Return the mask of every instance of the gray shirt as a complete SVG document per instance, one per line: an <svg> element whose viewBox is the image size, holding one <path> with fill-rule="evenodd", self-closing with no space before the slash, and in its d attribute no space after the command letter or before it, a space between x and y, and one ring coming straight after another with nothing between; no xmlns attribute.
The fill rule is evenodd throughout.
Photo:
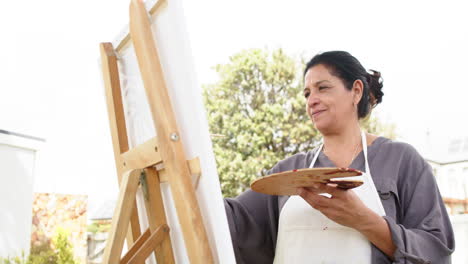
<svg viewBox="0 0 468 264"><path fill-rule="evenodd" d="M386 213L385 219L389 226L396 249L393 263L434 263L440 264L451 263L450 255L454 250L454 237L452 227L430 166L410 144L393 141L379 136L368 148L368 160L372 177ZM231 233L237 263L273 263L277 237L279 217L282 208L289 197L267 195L248 190L235 198L225 198L225 206ZM296 169L308 168L317 148L306 153L299 153L279 162L270 170L269 174ZM390 259L379 249L372 245L372 263L392 263ZM333 163L322 153L320 153L314 167L336 167ZM355 159L349 167L365 171L365 165L363 151Z"/></svg>

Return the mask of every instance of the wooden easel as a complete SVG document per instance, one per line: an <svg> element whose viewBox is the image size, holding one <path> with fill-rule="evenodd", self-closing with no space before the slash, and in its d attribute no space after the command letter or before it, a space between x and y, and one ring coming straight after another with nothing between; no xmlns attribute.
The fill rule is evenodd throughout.
<svg viewBox="0 0 468 264"><path fill-rule="evenodd" d="M116 52L111 43L100 43L103 74L105 84L108 109L115 159L119 182L120 190L109 237L102 262L106 264L125 263L143 263L150 254L154 251L158 264L174 262L174 256L169 235L170 229L167 223L160 187L160 183L165 181L169 183L185 243L190 263L214 263L202 217L195 194L195 190L198 179L192 180L192 175L199 177L201 173L198 158L187 162L166 86L158 54L151 30L150 16L146 10L142 0L132 0L130 6L130 34L123 42L132 40L156 131L158 136L129 150L121 92ZM145 207L150 228L141 234L139 220L136 207L136 193L140 184L145 196ZM149 13L156 13L164 2L159 0ZM129 251L121 258L125 235ZM154 168L157 164L165 166L161 171Z"/></svg>

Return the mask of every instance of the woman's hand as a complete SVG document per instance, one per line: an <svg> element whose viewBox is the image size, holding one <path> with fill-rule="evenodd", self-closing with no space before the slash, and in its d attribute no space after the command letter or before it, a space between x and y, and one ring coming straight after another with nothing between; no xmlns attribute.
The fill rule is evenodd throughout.
<svg viewBox="0 0 468 264"><path fill-rule="evenodd" d="M352 190L346 190L338 188L335 184L317 184L313 187L305 188L298 188L298 194L308 203L314 208L322 213L327 217L337 223L355 229L363 234L367 239L388 256L393 259L393 255L396 249L391 237L391 233L387 223L384 219L366 206ZM330 198L320 195L320 193L327 193L331 195Z"/></svg>
<svg viewBox="0 0 468 264"><path fill-rule="evenodd" d="M317 183L315 186L307 188L298 188L298 194L315 209L321 212L327 217L337 223L358 230L370 221L369 216L373 216L374 212L366 206L352 190L346 190L338 188L335 184L321 184ZM329 198L319 194L322 193L327 193L332 196Z"/></svg>

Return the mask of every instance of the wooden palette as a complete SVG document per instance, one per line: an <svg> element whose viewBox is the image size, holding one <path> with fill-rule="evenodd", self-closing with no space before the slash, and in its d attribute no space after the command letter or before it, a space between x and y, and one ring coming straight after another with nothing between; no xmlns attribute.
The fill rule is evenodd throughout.
<svg viewBox="0 0 468 264"><path fill-rule="evenodd" d="M359 186L363 184L362 179L350 178L349 180L341 178L360 176L362 172L358 170L347 168L327 168L314 168L300 169L272 174L258 179L251 183L251 189L257 192L272 195L296 195L298 187L310 187L316 183L334 183L338 185L338 187L345 189L351 189Z"/></svg>

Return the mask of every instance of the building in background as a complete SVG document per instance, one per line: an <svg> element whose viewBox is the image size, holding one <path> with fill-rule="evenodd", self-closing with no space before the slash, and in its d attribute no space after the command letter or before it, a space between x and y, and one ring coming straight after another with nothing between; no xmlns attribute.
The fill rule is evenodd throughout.
<svg viewBox="0 0 468 264"><path fill-rule="evenodd" d="M0 129L0 258L12 256L19 256L23 253L27 255L30 249L31 228L32 214L33 188L37 161L44 139Z"/></svg>
<svg viewBox="0 0 468 264"><path fill-rule="evenodd" d="M464 214L468 214L468 136L454 136L438 137L439 141L431 140L430 135L428 135L426 152L423 154L428 162L432 166L434 175L437 181L440 191L448 210L451 215Z"/></svg>
<svg viewBox="0 0 468 264"><path fill-rule="evenodd" d="M57 237L57 231L62 229L74 251L73 253L78 263L86 263L86 219L87 197L83 195L72 195L41 193L34 193L34 187L37 182L37 172L41 158L45 140L37 137L0 129L0 259L7 260L15 257L41 254L46 251L54 237ZM57 249L53 250L52 254L57 255Z"/></svg>
<svg viewBox="0 0 468 264"><path fill-rule="evenodd" d="M432 167L440 192L445 204L450 217L455 237L456 250L452 255L452 263L468 263L468 255L464 249L468 247L468 136L456 131L452 131L442 130L438 131L432 130L431 134L428 132L426 136L419 145L415 145L418 150L426 160Z"/></svg>
<svg viewBox="0 0 468 264"><path fill-rule="evenodd" d="M106 244L109 232L112 222L112 218L114 213L116 202L115 200L107 200L101 202L97 204L89 204L90 211L88 221L87 244L87 264L98 264L102 263L102 259Z"/></svg>
<svg viewBox="0 0 468 264"><path fill-rule="evenodd" d="M453 215L458 214L468 214L468 159L463 160L456 160L445 162L436 161L432 160L428 160L432 167L441 193L449 214Z"/></svg>

